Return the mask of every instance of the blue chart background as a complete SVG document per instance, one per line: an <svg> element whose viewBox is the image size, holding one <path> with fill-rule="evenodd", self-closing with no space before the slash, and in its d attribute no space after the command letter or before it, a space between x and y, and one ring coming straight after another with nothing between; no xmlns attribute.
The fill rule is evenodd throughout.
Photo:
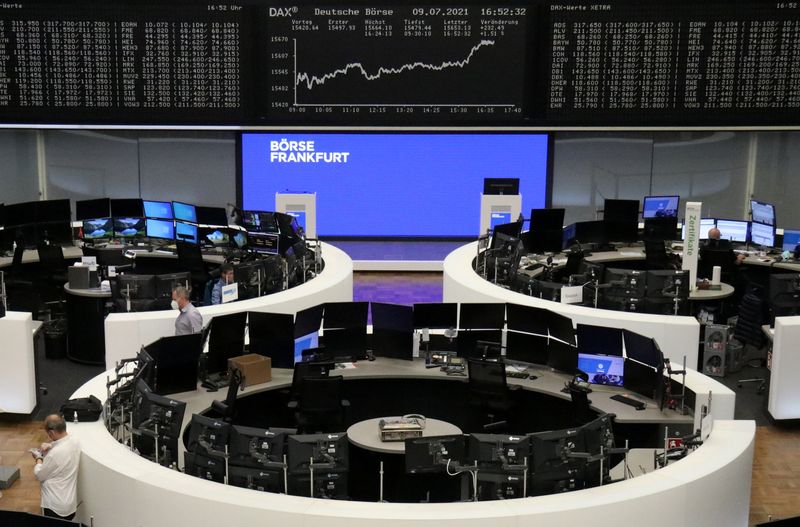
<svg viewBox="0 0 800 527"><path fill-rule="evenodd" d="M266 134L244 133L242 137L242 192L244 210L274 210L275 192L317 192L317 232L323 236L477 236L479 229L480 196L484 177L519 177L523 213L527 218L531 208L545 207L547 172L547 134ZM270 142L283 139L299 141L314 140L316 152L349 152L348 163L270 163Z"/></svg>

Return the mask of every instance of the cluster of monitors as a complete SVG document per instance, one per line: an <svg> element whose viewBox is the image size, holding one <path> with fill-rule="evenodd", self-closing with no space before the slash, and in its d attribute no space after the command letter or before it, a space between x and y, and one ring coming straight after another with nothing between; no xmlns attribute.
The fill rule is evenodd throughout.
<svg viewBox="0 0 800 527"><path fill-rule="evenodd" d="M642 312L654 314L677 314L684 315L688 314L688 300L690 292L690 278L689 271L667 270L654 270L646 271L606 268L602 273L600 283L610 286L601 290L598 306L605 309Z"/></svg>
<svg viewBox="0 0 800 527"><path fill-rule="evenodd" d="M406 472L412 474L445 472L447 464L478 466L476 495L479 501L525 497L524 488L529 496L544 495L592 487L609 481L609 453L615 444L612 427L613 414L607 414L580 427L521 435L477 434L427 437L406 440Z"/></svg>
<svg viewBox="0 0 800 527"><path fill-rule="evenodd" d="M128 301L132 303L130 311L143 311L169 308L169 301L173 289L178 286L183 286L188 288L191 283L191 272L186 272L156 275L134 274L121 274L111 281L112 297L115 301ZM167 302L153 305L157 300L167 300Z"/></svg>
<svg viewBox="0 0 800 527"><path fill-rule="evenodd" d="M6 205L0 204L0 224L4 227L2 240L0 244L4 247L11 246L14 241L22 238L26 246L34 246L41 242L46 240L53 243L68 243L72 241L71 215L70 201L66 199L35 201Z"/></svg>
<svg viewBox="0 0 800 527"><path fill-rule="evenodd" d="M238 223L246 231L249 238L249 248L254 251L271 253L278 252L278 246L289 248L305 238L295 216L289 214L269 211L249 210L242 210L240 215Z"/></svg>
<svg viewBox="0 0 800 527"><path fill-rule="evenodd" d="M310 477L312 458L314 469L314 498L347 498L347 478L349 467L348 443L346 433L334 433L297 435L294 429L269 428L265 429L233 425L221 420L194 414L191 421L185 458L185 472L190 475L225 484L226 468L222 455L227 449L228 455L227 484L262 491L311 497ZM284 469L288 477L284 480Z"/></svg>
<svg viewBox="0 0 800 527"><path fill-rule="evenodd" d="M227 236L227 215L225 209L220 207L202 207L187 203L143 200L139 199L116 199L102 198L76 202L76 219L82 223L82 239L87 240L105 240L113 238L129 240L140 238L147 238L191 243L195 244L200 243L202 237L210 236L209 243L222 237L222 231ZM223 230L203 228L204 232L200 231L198 224L223 227Z"/></svg>

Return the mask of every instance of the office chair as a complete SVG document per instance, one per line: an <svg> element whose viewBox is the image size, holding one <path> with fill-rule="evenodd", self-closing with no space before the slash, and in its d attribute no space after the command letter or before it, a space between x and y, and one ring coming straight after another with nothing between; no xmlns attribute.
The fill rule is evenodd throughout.
<svg viewBox="0 0 800 527"><path fill-rule="evenodd" d="M698 267L698 278L706 278L711 279L714 265L721 267L721 280L726 283L731 284L735 284L736 266L736 257L733 251L730 247L726 248L724 244L718 247L707 246L700 249Z"/></svg>
<svg viewBox="0 0 800 527"><path fill-rule="evenodd" d="M40 244L36 247L39 259L39 272L38 281L41 285L45 300L51 300L61 298L61 289L68 280L67 275L67 265L63 253L62 247L58 245L50 245Z"/></svg>
<svg viewBox="0 0 800 527"><path fill-rule="evenodd" d="M176 244L178 263L181 268L191 273L192 291L193 300L200 300L200 294L209 278L209 276L205 269L201 250L199 245L178 241Z"/></svg>
<svg viewBox="0 0 800 527"><path fill-rule="evenodd" d="M343 376L329 376L327 377L307 377L302 380L297 399L290 401L288 405L289 409L294 410L298 430L304 433L327 432L333 432L343 429L345 418L345 409L350 406L349 401L342 398L343 388Z"/></svg>
<svg viewBox="0 0 800 527"><path fill-rule="evenodd" d="M765 303L759 294L759 290L753 288L743 296L739 306L739 313L732 336L744 345L743 360L745 364L754 360L762 361L766 359L767 347L768 342L766 336L762 330L762 326L766 321L764 310ZM737 386L741 388L745 384L753 383L757 384L757 393L761 394L765 391L766 383L766 378L755 378L741 379L737 381Z"/></svg>
<svg viewBox="0 0 800 527"><path fill-rule="evenodd" d="M506 379L505 365L501 362L486 361L470 359L468 363L468 404L476 408L481 412L483 421L480 425L486 430L499 431L505 424L513 405Z"/></svg>
<svg viewBox="0 0 800 527"><path fill-rule="evenodd" d="M235 405L237 397L237 392L239 391L242 381L242 374L238 368L232 368L231 375L225 400L223 401L214 400L212 403L212 410L216 411L226 422L231 423L235 415Z"/></svg>
<svg viewBox="0 0 800 527"><path fill-rule="evenodd" d="M314 378L327 377L330 371L335 370L335 363L332 361L313 361L311 362L297 362L294 366L291 390L291 398L295 399L299 396L303 382L307 378Z"/></svg>
<svg viewBox="0 0 800 527"><path fill-rule="evenodd" d="M206 306L211 305L212 301L212 294L217 280L212 279L207 281L203 289L203 294L202 305Z"/></svg>
<svg viewBox="0 0 800 527"><path fill-rule="evenodd" d="M596 417L596 413L591 410L590 406L591 402L588 398L589 390L579 386L574 382L565 384L570 394L573 426L580 426L591 421ZM588 382L588 374L579 371L576 377L585 382Z"/></svg>
<svg viewBox="0 0 800 527"><path fill-rule="evenodd" d="M660 240L644 240L644 247L646 266L646 270L667 270L674 269L666 250L664 242Z"/></svg>

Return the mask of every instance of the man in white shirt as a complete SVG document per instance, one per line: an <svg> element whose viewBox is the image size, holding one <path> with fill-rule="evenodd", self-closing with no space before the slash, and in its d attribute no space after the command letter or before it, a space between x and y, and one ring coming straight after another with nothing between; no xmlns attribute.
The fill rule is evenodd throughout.
<svg viewBox="0 0 800 527"><path fill-rule="evenodd" d="M34 475L41 484L41 504L44 516L72 520L75 515L77 507L77 480L80 457L80 450L77 440L67 434L65 419L59 415L54 414L47 417L44 422L45 432L52 442L43 444L41 449L33 449L32 454L35 459Z"/></svg>
<svg viewBox="0 0 800 527"><path fill-rule="evenodd" d="M191 303L189 290L182 286L179 286L173 289L171 307L180 311L175 323L175 335L185 335L202 332L203 324L202 316L195 306Z"/></svg>

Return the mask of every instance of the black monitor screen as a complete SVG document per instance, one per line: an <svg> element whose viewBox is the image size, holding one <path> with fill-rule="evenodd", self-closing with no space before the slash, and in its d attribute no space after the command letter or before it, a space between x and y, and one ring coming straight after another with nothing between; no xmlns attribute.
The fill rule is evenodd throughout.
<svg viewBox="0 0 800 527"><path fill-rule="evenodd" d="M323 315L324 305L313 306L313 307L298 311L296 314L294 324L294 337L297 338L305 336L320 330Z"/></svg>
<svg viewBox="0 0 800 527"><path fill-rule="evenodd" d="M71 216L70 199L60 199L58 200L49 200L36 202L36 222L40 223L51 222L71 222Z"/></svg>
<svg viewBox="0 0 800 527"><path fill-rule="evenodd" d="M548 366L556 370L573 374L577 368L578 362L578 355L577 348L551 338L548 343Z"/></svg>
<svg viewBox="0 0 800 527"><path fill-rule="evenodd" d="M277 221L274 212L262 211L242 211L241 222L241 226L243 227L249 232L278 233L279 229Z"/></svg>
<svg viewBox="0 0 800 527"><path fill-rule="evenodd" d="M195 205L172 201L172 206L175 220L178 220L193 223L197 223L198 221L196 208Z"/></svg>
<svg viewBox="0 0 800 527"><path fill-rule="evenodd" d="M213 207L197 206L196 208L197 222L204 225L224 226L228 226L228 216L225 208L221 207Z"/></svg>
<svg viewBox="0 0 800 527"><path fill-rule="evenodd" d="M792 273L781 273L770 275L769 282L769 304L776 316L795 315L800 306L800 274Z"/></svg>
<svg viewBox="0 0 800 527"><path fill-rule="evenodd" d="M273 368L292 368L295 361L295 344L293 315L289 314L250 312L249 319L250 352L259 354L271 358Z"/></svg>
<svg viewBox="0 0 800 527"><path fill-rule="evenodd" d="M548 365L548 338L544 336L533 335L525 333L520 333L513 331L506 331L506 360L522 362L533 364L544 365Z"/></svg>
<svg viewBox="0 0 800 527"><path fill-rule="evenodd" d="M606 199L604 202L604 213L603 217L604 221L625 222L634 222L638 223L639 207L639 200L613 199Z"/></svg>
<svg viewBox="0 0 800 527"><path fill-rule="evenodd" d="M89 220L97 218L105 218L111 216L110 207L110 199L106 198L76 201L76 220L78 221Z"/></svg>
<svg viewBox="0 0 800 527"><path fill-rule="evenodd" d="M647 276L645 271L611 268L606 268L604 275L604 282L611 285L611 289L607 290L608 294L618 296L625 296L639 299L644 298L646 291L646 284Z"/></svg>
<svg viewBox="0 0 800 527"><path fill-rule="evenodd" d="M189 438L187 446L187 450L195 453L217 455L224 454L228 441L230 428L230 424L220 419L216 419L193 413L189 427Z"/></svg>
<svg viewBox="0 0 800 527"><path fill-rule="evenodd" d="M307 473L309 469L310 459L319 470L342 469L349 469L349 456L347 435L343 433L329 433L325 434L293 435L288 436L288 469L290 473Z"/></svg>
<svg viewBox="0 0 800 527"><path fill-rule="evenodd" d="M618 328L612 328L601 326L582 324L577 324L577 340L579 353L598 355L607 355L622 356L623 346L623 331Z"/></svg>
<svg viewBox="0 0 800 527"><path fill-rule="evenodd" d="M99 219L82 220L82 237L84 240L105 239L111 238L114 235L113 222L111 218L99 218Z"/></svg>
<svg viewBox="0 0 800 527"><path fill-rule="evenodd" d="M690 294L689 271L652 270L647 272L647 295L648 299L662 298L667 299L688 299Z"/></svg>
<svg viewBox="0 0 800 527"><path fill-rule="evenodd" d="M266 492L280 493L284 492L284 484L283 471L277 468L272 469L262 468L254 468L231 465L228 470L228 484L237 487Z"/></svg>
<svg viewBox="0 0 800 527"><path fill-rule="evenodd" d="M134 217L143 217L144 215L142 200L137 198L131 199L110 199L111 214L113 218Z"/></svg>
<svg viewBox="0 0 800 527"><path fill-rule="evenodd" d="M146 234L146 223L144 218L136 217L114 217L114 236L118 238L129 238L144 237Z"/></svg>
<svg viewBox="0 0 800 527"><path fill-rule="evenodd" d="M575 241L581 244L586 243L603 244L607 242L608 238L606 232L606 226L604 221L599 220L597 221L591 221L579 222L575 224Z"/></svg>
<svg viewBox="0 0 800 527"><path fill-rule="evenodd" d="M144 214L147 218L152 218L168 220L172 220L174 216L172 207L172 203L168 202L155 201L143 200Z"/></svg>
<svg viewBox="0 0 800 527"><path fill-rule="evenodd" d="M151 380L151 386L154 393L165 395L194 391L197 387L199 360L202 350L202 334L179 335L164 337L146 346L145 350L153 361Z"/></svg>
<svg viewBox="0 0 800 527"><path fill-rule="evenodd" d="M406 472L412 474L445 472L448 461L462 464L465 460L466 441L464 435L449 435L447 436L439 436L409 439L405 439L405 454Z"/></svg>
<svg viewBox="0 0 800 527"><path fill-rule="evenodd" d="M657 400L661 391L661 386L663 382L662 376L656 368L643 364L626 357L624 365L624 385L626 389L639 394L650 399Z"/></svg>
<svg viewBox="0 0 800 527"><path fill-rule="evenodd" d="M775 227L776 225L775 208L773 204L766 203L755 200L750 200L752 216L752 221L755 222L768 225Z"/></svg>
<svg viewBox="0 0 800 527"><path fill-rule="evenodd" d="M643 218L673 217L677 219L680 199L680 196L645 196L643 203Z"/></svg>
<svg viewBox="0 0 800 527"><path fill-rule="evenodd" d="M26 202L24 203L16 203L18 204L5 205L4 211L5 219L5 226L8 227L32 224L36 222L36 202Z"/></svg>
<svg viewBox="0 0 800 527"><path fill-rule="evenodd" d="M662 368L664 363L663 356L657 344L654 339L639 334L628 330L623 330L626 356L637 361L655 368Z"/></svg>
<svg viewBox="0 0 800 527"><path fill-rule="evenodd" d="M506 306L507 328L512 330L540 335L548 336L548 311L544 309L534 307L508 303Z"/></svg>
<svg viewBox="0 0 800 527"><path fill-rule="evenodd" d="M154 275L123 274L117 276L116 282L120 295L127 297L128 296L132 299L155 299L155 279Z"/></svg>
<svg viewBox="0 0 800 527"><path fill-rule="evenodd" d="M247 312L240 312L215 316L210 323L210 334L208 350L206 358L206 370L207 374L224 373L228 371L228 359L243 355Z"/></svg>
<svg viewBox="0 0 800 527"><path fill-rule="evenodd" d="M483 195L519 195L519 190L520 182L519 178L484 178L484 184Z"/></svg>
<svg viewBox="0 0 800 527"><path fill-rule="evenodd" d="M405 305L371 302L372 325L374 329L381 329L405 332L413 332L414 327L413 322L413 307Z"/></svg>
<svg viewBox="0 0 800 527"><path fill-rule="evenodd" d="M220 483L224 482L226 474L226 466L223 458L212 456L205 456L187 451L184 458L185 464L185 473L192 476Z"/></svg>
<svg viewBox="0 0 800 527"><path fill-rule="evenodd" d="M459 328L464 329L503 329L505 322L505 304L489 303L460 303Z"/></svg>
<svg viewBox="0 0 800 527"><path fill-rule="evenodd" d="M508 223L503 224L495 225L493 229L493 236L497 234L504 234L510 237L519 238L523 226L523 222L519 221Z"/></svg>
<svg viewBox="0 0 800 527"><path fill-rule="evenodd" d="M542 229L547 230L556 230L561 231L564 225L565 208L551 208L549 209L532 209L530 219L530 228L533 230L538 230Z"/></svg>
<svg viewBox="0 0 800 527"><path fill-rule="evenodd" d="M570 457L571 452L585 452L584 437L576 427L562 430L535 433L530 435L532 458L530 466L532 474L531 483L529 490L529 495L542 495L579 489L584 487L584 460Z"/></svg>
<svg viewBox="0 0 800 527"><path fill-rule="evenodd" d="M424 328L435 329L457 328L457 303L419 303L414 305L414 327L418 329Z"/></svg>
<svg viewBox="0 0 800 527"><path fill-rule="evenodd" d="M530 438L526 435L514 435L474 433L469 436L467 452L467 460L477 462L479 467L489 468L493 467L500 468L511 465L523 467L530 454Z"/></svg>
<svg viewBox="0 0 800 527"><path fill-rule="evenodd" d="M170 298L173 290L178 286L182 286L188 289L191 283L191 273L188 271L184 272L156 275L156 297L161 298Z"/></svg>
<svg viewBox="0 0 800 527"><path fill-rule="evenodd" d="M549 334L551 338L555 338L561 341L574 346L577 345L575 332L571 318L548 310L547 315Z"/></svg>
<svg viewBox="0 0 800 527"><path fill-rule="evenodd" d="M269 467L276 463L283 463L287 434L287 429L265 429L234 425L230 432L229 447L230 465L258 468ZM288 432L294 433L294 430Z"/></svg>
<svg viewBox="0 0 800 527"><path fill-rule="evenodd" d="M198 242L198 229L197 225L192 224L179 221L175 221L175 239L186 243L197 244Z"/></svg>
<svg viewBox="0 0 800 527"><path fill-rule="evenodd" d="M333 303L325 303L324 309L323 327L326 329L331 328L359 328L366 327L368 320L368 314L369 302L335 302Z"/></svg>
<svg viewBox="0 0 800 527"><path fill-rule="evenodd" d="M655 218L646 218L644 222L644 240L651 240L669 241L679 239L680 235L677 228L677 217L657 217Z"/></svg>

